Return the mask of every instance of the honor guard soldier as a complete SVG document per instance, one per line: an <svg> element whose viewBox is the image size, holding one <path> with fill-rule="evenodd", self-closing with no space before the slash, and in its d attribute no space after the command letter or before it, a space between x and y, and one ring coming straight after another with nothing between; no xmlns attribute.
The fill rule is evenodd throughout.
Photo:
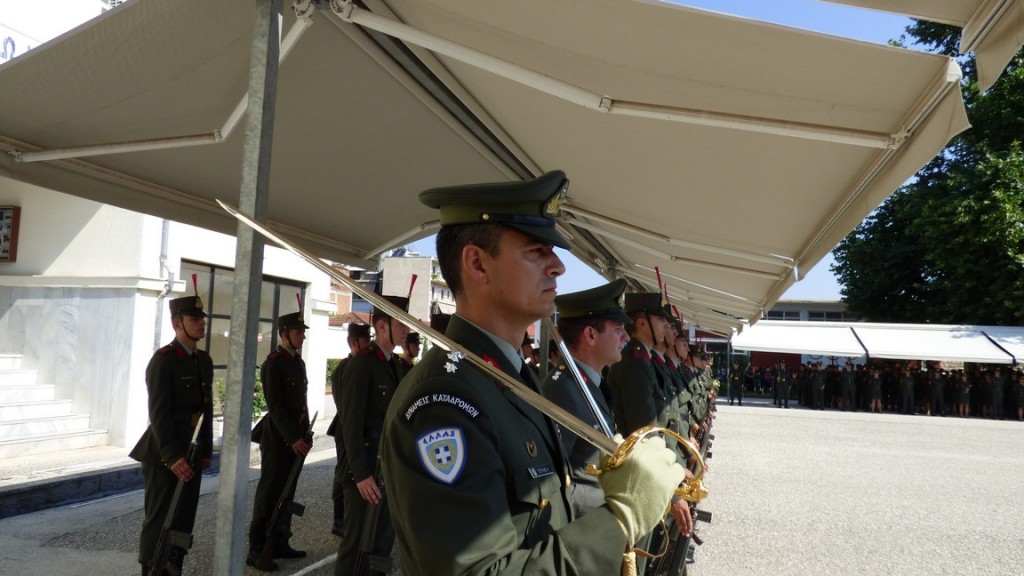
<svg viewBox="0 0 1024 576"><path fill-rule="evenodd" d="M669 404L663 379L655 365L652 353L656 342L663 341L665 332L669 329L669 320L662 306L660 292L626 293L625 300L625 311L632 321L630 328L631 338L622 352L620 361L610 368L608 376L614 402L613 408L617 426L620 432L627 435L640 428L650 425L667 426L670 417Z"/></svg>
<svg viewBox="0 0 1024 576"><path fill-rule="evenodd" d="M606 504L574 520L566 465L556 425L529 403L455 353L435 345L400 386L386 417L382 456L386 490L397 535L403 573L408 575L519 574L617 574L627 549L658 522L684 473L660 437L642 440L621 466L600 474ZM437 252L443 277L455 296L456 310L445 335L508 376L536 390L534 377L518 352L526 327L555 311L556 280L565 270L553 247L569 247L554 225L568 181L558 170L531 181L473 185L428 190L419 196L427 206L440 209L441 228L437 235Z"/></svg>
<svg viewBox="0 0 1024 576"><path fill-rule="evenodd" d="M268 412L254 428L253 440L259 442L261 454L261 473L254 498L253 515L250 523L248 565L256 567L264 547L273 546L273 558L304 558L307 552L292 548L289 542L291 535L291 513L277 523L269 542L267 536L268 524L272 518L275 506L285 490L289 490L286 499L293 499L298 477L290 486L286 486L289 474L298 457L305 457L313 446L307 438L309 423L307 395L308 384L305 364L300 355L307 327L300 312L280 315L277 321L279 340L278 348L271 352L261 367L261 382L266 399ZM269 570L275 570L278 564L271 562Z"/></svg>
<svg viewBox="0 0 1024 576"><path fill-rule="evenodd" d="M406 337L405 345L403 347L403 356L406 362L411 366L415 364L421 352L421 341L419 333L411 332Z"/></svg>
<svg viewBox="0 0 1024 576"><path fill-rule="evenodd" d="M631 320L626 316L620 303L627 282L621 279L608 284L579 292L556 296L555 301L558 311L558 329L583 379L582 384L576 381L570 369L562 363L540 387L545 396L599 431L604 429L598 419L609 429L614 431L614 424L610 406L606 401L601 389L604 369L619 360L622 347L629 340L623 325ZM601 452L568 430L562 430L561 439L569 461L572 480L573 507L578 517L604 505L605 499L597 476L586 472L588 465L599 466ZM596 417L580 385L585 385L598 413Z"/></svg>
<svg viewBox="0 0 1024 576"><path fill-rule="evenodd" d="M170 300L169 307L176 339L155 352L146 369L149 426L129 455L141 463L144 475L145 513L140 539L139 556L143 576L162 569L171 574L181 574L186 549L171 547L166 567L150 566L168 513L175 489L179 481L184 482L171 529L191 534L200 494L201 471L210 467L212 456L212 425L213 415L212 394L213 364L209 354L195 346L205 337L206 318L201 297L195 295ZM200 471L186 457L200 417L202 421L199 429L197 449Z"/></svg>
<svg viewBox="0 0 1024 576"><path fill-rule="evenodd" d="M335 415L327 430L327 435L334 437L337 456L334 481L332 488L332 498L334 506L333 522L331 532L340 537L344 512L343 483L345 459L344 442L338 429L338 416L341 412L341 381L344 370L351 358L369 346L371 338L369 325L352 322L348 326L347 342L350 352L348 356L340 361L331 375L331 383L332 395L336 409Z"/></svg>
<svg viewBox="0 0 1024 576"><path fill-rule="evenodd" d="M374 337L369 346L350 361L342 377L341 408L339 426L345 444L346 470L343 476L344 507L345 511L335 573L339 576L356 575L360 541L366 528L367 506L381 504L375 524L373 555L390 557L394 536L379 484L383 480L377 469L379 447L384 424L384 416L401 380L412 366L394 352L396 347L407 342L409 328L392 318L386 311L375 307L372 313ZM382 297L404 311L408 309L409 298L396 296Z"/></svg>

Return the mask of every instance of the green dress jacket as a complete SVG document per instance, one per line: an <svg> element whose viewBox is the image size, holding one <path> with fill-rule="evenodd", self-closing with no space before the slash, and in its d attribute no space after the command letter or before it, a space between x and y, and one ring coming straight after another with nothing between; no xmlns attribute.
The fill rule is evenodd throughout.
<svg viewBox="0 0 1024 576"><path fill-rule="evenodd" d="M645 426L651 425L666 426L670 399L666 397L648 349L638 340L632 339L623 350L620 361L612 365L609 369L608 378L613 397L613 408L617 429L624 437Z"/></svg>
<svg viewBox="0 0 1024 576"><path fill-rule="evenodd" d="M406 361L394 353L389 360L376 342L371 342L369 346L358 353L349 361L342 376L340 412L338 422L345 448L345 454L354 480L358 482L373 475L376 467L378 446L383 430L385 413L397 389L398 384L411 367Z"/></svg>
<svg viewBox="0 0 1024 576"><path fill-rule="evenodd" d="M568 430L562 430L561 435L562 444L570 465L570 474L573 481L572 486L573 505L575 513L580 516L604 505L604 493L596 476L587 472L587 466L591 464L599 467L601 453L598 449ZM565 366L561 365L557 370L551 373L541 387L544 396L593 427L598 433L602 430L578 384ZM586 369L577 362L581 376L596 404L600 415L614 432L614 424L611 411L600 389L600 381L595 382L590 378Z"/></svg>
<svg viewBox="0 0 1024 576"><path fill-rule="evenodd" d="M277 350L270 353L261 367L261 381L267 404L267 413L254 430L253 440L259 441L262 449L275 449L285 446L289 447L306 435L309 425L307 398L308 383L306 373L305 364L300 355L291 353L281 345Z"/></svg>
<svg viewBox="0 0 1024 576"><path fill-rule="evenodd" d="M198 438L201 446L201 459L212 458L212 432L213 416L212 393L213 367L212 359L205 351L197 349L191 354L176 340L157 351L150 360L146 372L150 424L130 453L130 457L140 462L161 466L169 466L179 459L186 456L195 424L200 414L204 415L203 424Z"/></svg>
<svg viewBox="0 0 1024 576"><path fill-rule="evenodd" d="M626 539L615 518L605 506L577 520L572 519L567 468L555 424L509 390L455 354L446 352L440 346L432 348L403 380L388 410L381 452L386 491L405 575L548 574L580 575L619 574ZM506 373L521 380L520 371L486 333L455 314L446 335Z"/></svg>

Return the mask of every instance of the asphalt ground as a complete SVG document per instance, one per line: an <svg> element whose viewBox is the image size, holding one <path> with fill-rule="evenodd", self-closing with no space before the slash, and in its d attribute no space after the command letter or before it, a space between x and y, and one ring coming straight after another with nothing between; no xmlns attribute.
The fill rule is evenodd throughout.
<svg viewBox="0 0 1024 576"><path fill-rule="evenodd" d="M705 541L688 573L693 576L742 575L919 574L1024 575L1024 423L1018 422L779 409L749 404L742 407L720 406L714 429L716 438L706 484L712 495L700 506L713 512L713 523L700 528ZM0 520L0 575L137 575L136 548L142 517L142 491L136 491ZM307 505L304 517L294 519L292 544L311 553L303 560L279 560L282 575L325 576L333 574L338 539L329 532L331 521L330 489L334 464L334 446L320 438L301 475L296 500ZM211 574L218 476L205 477L192 550L186 561L186 574ZM258 468L250 476L249 499L254 494ZM246 567L246 574L263 574Z"/></svg>
<svg viewBox="0 0 1024 576"><path fill-rule="evenodd" d="M774 576L871 574L909 576L956 575L1024 576L1024 422L786 409L770 407L719 405L712 459L706 485L711 494L701 507L714 513L713 524L701 526L705 544L696 551L696 562L688 572L693 576L761 574Z"/></svg>

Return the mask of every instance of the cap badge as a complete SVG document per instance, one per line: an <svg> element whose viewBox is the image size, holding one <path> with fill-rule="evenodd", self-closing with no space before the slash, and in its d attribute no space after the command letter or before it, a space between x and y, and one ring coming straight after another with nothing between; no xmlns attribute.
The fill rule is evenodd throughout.
<svg viewBox="0 0 1024 576"><path fill-rule="evenodd" d="M566 193L565 186L561 190L549 199L544 209L545 214L554 217L558 216L565 199Z"/></svg>

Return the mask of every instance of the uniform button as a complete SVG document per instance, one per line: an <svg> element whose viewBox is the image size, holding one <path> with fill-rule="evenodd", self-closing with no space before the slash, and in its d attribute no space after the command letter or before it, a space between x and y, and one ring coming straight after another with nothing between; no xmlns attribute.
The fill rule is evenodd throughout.
<svg viewBox="0 0 1024 576"><path fill-rule="evenodd" d="M549 502L547 499L542 499L540 503L540 507L541 509L545 509L548 506Z"/></svg>

